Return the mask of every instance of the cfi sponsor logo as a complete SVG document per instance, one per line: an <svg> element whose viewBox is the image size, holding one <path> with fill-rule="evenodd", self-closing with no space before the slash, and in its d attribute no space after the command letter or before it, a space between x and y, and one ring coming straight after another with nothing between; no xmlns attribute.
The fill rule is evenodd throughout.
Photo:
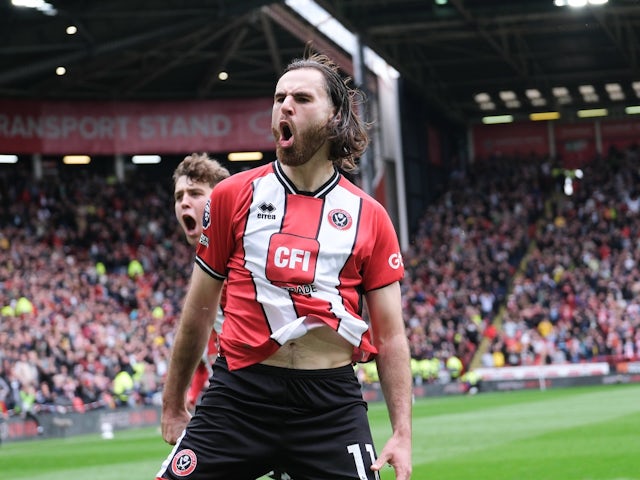
<svg viewBox="0 0 640 480"><path fill-rule="evenodd" d="M171 465L171 469L173 473L177 476L182 477L189 475L194 471L197 465L197 458L194 452L190 449L183 449L177 453L173 458Z"/></svg>
<svg viewBox="0 0 640 480"><path fill-rule="evenodd" d="M202 233L199 240L199 243L206 247L210 246L209 245L209 238L203 233Z"/></svg>

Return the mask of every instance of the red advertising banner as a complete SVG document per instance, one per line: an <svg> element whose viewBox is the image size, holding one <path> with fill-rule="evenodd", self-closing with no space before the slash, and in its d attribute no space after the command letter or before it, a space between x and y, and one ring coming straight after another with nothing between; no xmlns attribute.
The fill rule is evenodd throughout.
<svg viewBox="0 0 640 480"><path fill-rule="evenodd" d="M56 155L69 154L165 154L195 151L219 152L238 151L267 151L275 149L270 127L272 98L255 99L231 99L200 101L142 102L68 102L0 100L0 153L23 154L39 153Z"/></svg>
<svg viewBox="0 0 640 480"><path fill-rule="evenodd" d="M605 155L608 153L611 147L615 147L618 151L623 151L635 145L640 144L640 120L636 121L606 121L601 123L601 129L603 153Z"/></svg>
<svg viewBox="0 0 640 480"><path fill-rule="evenodd" d="M549 156L549 143L546 123L515 123L511 124L483 125L475 125L472 130L475 159L486 159L496 156L508 156L527 157L532 154L544 157Z"/></svg>
<svg viewBox="0 0 640 480"><path fill-rule="evenodd" d="M594 160L597 154L596 145L596 138L595 123L591 123L568 124L558 124L555 129L556 149L558 157L565 168L575 168L580 167Z"/></svg>

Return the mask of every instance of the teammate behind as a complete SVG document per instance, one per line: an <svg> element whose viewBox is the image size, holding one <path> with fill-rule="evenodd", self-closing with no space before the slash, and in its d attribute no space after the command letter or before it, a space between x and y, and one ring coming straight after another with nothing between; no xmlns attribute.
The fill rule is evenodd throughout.
<svg viewBox="0 0 640 480"><path fill-rule="evenodd" d="M214 187L222 180L230 176L230 172L216 160L211 158L205 153L192 153L184 158L173 173L174 189L175 215L182 229L189 244L195 246L200 238L202 231L202 222L205 206ZM217 333L220 329L221 318L218 318L214 328L211 333L206 351L196 368L191 384L187 393L187 401L188 409L192 411L211 374L211 365L217 354Z"/></svg>

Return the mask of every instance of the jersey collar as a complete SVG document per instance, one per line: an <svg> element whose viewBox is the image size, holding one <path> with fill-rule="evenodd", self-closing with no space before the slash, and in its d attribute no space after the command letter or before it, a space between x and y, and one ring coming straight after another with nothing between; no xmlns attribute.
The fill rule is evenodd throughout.
<svg viewBox="0 0 640 480"><path fill-rule="evenodd" d="M317 198L322 198L338 184L340 179L340 174L334 166L334 173L325 183L314 192L302 191L297 189L297 188L284 172L280 163L276 160L274 163L274 171L279 181L289 193L309 196Z"/></svg>

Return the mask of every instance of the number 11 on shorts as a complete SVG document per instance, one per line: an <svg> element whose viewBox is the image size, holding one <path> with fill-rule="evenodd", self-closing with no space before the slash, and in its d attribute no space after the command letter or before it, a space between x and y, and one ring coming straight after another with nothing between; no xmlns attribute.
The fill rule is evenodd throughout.
<svg viewBox="0 0 640 480"><path fill-rule="evenodd" d="M359 444L354 444L347 446L348 452L354 457L354 461L358 475L361 480L367 480L368 478L366 470L364 463L363 454ZM365 448L369 455L370 459L370 466L375 462L375 457L373 446L370 444L365 444ZM380 480L378 471L374 472L376 480Z"/></svg>

